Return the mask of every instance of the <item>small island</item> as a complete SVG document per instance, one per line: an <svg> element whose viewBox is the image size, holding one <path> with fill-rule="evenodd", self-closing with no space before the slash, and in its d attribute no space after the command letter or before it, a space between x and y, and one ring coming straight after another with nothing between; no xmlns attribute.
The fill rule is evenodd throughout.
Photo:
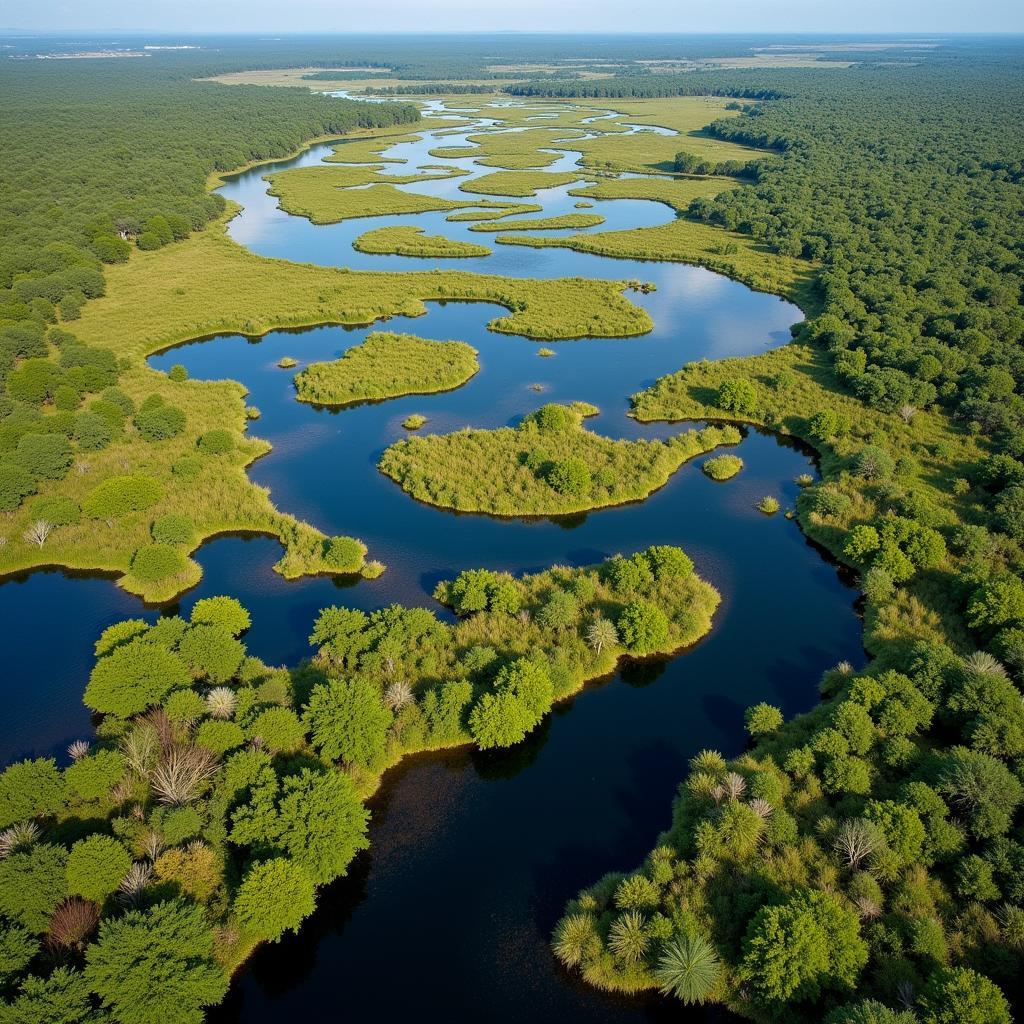
<svg viewBox="0 0 1024 1024"><path fill-rule="evenodd" d="M343 405L359 401L376 401L412 394L425 394L454 389L469 380L479 369L476 350L463 342L427 340L413 335L379 332L367 336L363 343L350 349L338 360L312 364L294 378L299 401L323 405Z"/></svg>
<svg viewBox="0 0 1024 1024"><path fill-rule="evenodd" d="M492 251L487 246L435 236L426 235L422 228L410 226L394 226L370 230L356 238L352 244L355 249L363 253L428 258L466 258L488 256Z"/></svg>
<svg viewBox="0 0 1024 1024"><path fill-rule="evenodd" d="M743 467L743 460L734 455L726 454L709 459L702 464L702 471L710 478L717 481L725 481L737 475Z"/></svg>
<svg viewBox="0 0 1024 1024"><path fill-rule="evenodd" d="M382 455L378 468L415 498L444 508L508 516L569 514L640 500L665 484L684 461L721 445L738 443L742 435L733 426L713 426L683 433L666 440L613 440L583 429L583 417L596 414L595 407L579 403L569 406L549 404L526 416L517 427L494 430L465 430L450 434L411 438L394 443Z"/></svg>

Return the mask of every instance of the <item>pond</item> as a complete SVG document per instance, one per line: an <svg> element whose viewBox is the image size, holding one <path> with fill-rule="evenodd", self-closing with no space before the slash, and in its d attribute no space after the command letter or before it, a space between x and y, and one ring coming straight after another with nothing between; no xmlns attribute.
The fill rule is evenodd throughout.
<svg viewBox="0 0 1024 1024"><path fill-rule="evenodd" d="M319 227L278 210L262 175L320 161L331 148L317 145L298 158L236 175L222 192L244 207L229 229L239 242L264 255L356 268L399 269L446 266L527 277L582 276L652 281L656 291L631 297L650 311L656 329L641 338L554 343L555 358L539 358L535 341L487 332L486 323L506 311L485 303L431 303L425 316L357 330L337 327L200 340L152 358L159 370L181 362L195 378L240 380L263 415L250 429L273 444L273 452L250 468L253 480L270 487L275 504L326 531L359 537L389 570L376 581L317 578L287 582L271 571L281 547L269 537L221 537L200 548L203 581L173 606L147 610L107 579L43 570L0 584L0 614L20 644L8 650L3 758L55 753L91 728L81 700L97 632L119 618L189 609L199 597L231 593L253 612L249 649L271 663L294 662L309 652L307 636L318 609L333 602L371 609L394 601L429 606L435 583L471 566L527 573L556 564L585 564L657 543L681 544L724 596L710 636L678 657L631 664L560 707L528 741L511 750L484 755L463 750L409 759L389 774L372 804L371 850L355 862L349 877L329 888L299 935L260 950L240 974L215 1021L275 1023L284 1012L322 1021L368 1013L438 1019L480 1013L488 1020L635 1021L678 1017L679 1008L658 997L630 999L602 995L560 970L546 944L566 899L607 871L634 867L668 824L671 800L690 756L706 746L734 754L743 746L742 709L764 699L793 714L814 704L820 672L840 659L863 662L853 591L791 520L757 513L755 502L768 493L792 508L799 474L815 471L808 453L768 433L749 431L735 450L746 465L738 478L720 485L703 476L695 459L644 502L562 519L508 519L455 514L417 503L375 469L382 449L406 433L400 423L413 411L428 416L427 431L505 426L546 401L588 401L602 410L587 427L614 437L665 437L690 425L641 425L626 416L629 395L690 360L752 354L784 342L800 310L697 267L601 258L567 250L496 246L493 256L452 262L355 253L350 241L369 228L398 222L478 243L482 236L440 214L364 219ZM291 377L309 361L335 358L376 328L465 341L477 348L482 370L458 391L329 410L296 402ZM667 206L644 201L594 201L607 223L598 230L662 223L674 216ZM395 144L387 154L410 159L395 169L442 163L488 173L468 160L441 161L426 154L433 145L456 146L476 127L442 138ZM544 216L573 211L566 186L541 193ZM460 198L459 177L406 188ZM295 371L276 367L285 354L300 360ZM551 170L572 167L579 154L567 153Z"/></svg>

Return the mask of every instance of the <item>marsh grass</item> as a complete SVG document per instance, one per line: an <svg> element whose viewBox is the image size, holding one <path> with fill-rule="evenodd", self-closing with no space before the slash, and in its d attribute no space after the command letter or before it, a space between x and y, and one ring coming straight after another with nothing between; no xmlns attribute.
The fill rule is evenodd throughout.
<svg viewBox="0 0 1024 1024"><path fill-rule="evenodd" d="M578 411L573 426L563 431L541 431L529 419L516 428L492 430L465 430L445 435L430 435L402 440L385 450L379 463L380 470L416 499L445 508L507 516L568 514L642 499L663 485L685 460L724 444L736 444L741 436L733 427L712 427L683 433L666 441L614 441L583 429ZM584 493L561 493L546 480L551 467L568 460L580 460L589 472L592 481Z"/></svg>
<svg viewBox="0 0 1024 1024"><path fill-rule="evenodd" d="M579 229L597 226L605 221L605 217L595 214L564 214L559 216L519 219L500 219L496 221L486 221L472 225L470 230L476 232L511 231L546 230Z"/></svg>
<svg viewBox="0 0 1024 1024"><path fill-rule="evenodd" d="M577 181L584 175L576 172L516 171L515 170L493 172L462 183L459 187L461 191L480 194L519 197L535 197L538 190L549 189Z"/></svg>
<svg viewBox="0 0 1024 1024"><path fill-rule="evenodd" d="M710 478L717 481L726 481L737 475L743 467L743 460L737 456L726 454L709 459L702 464L702 471Z"/></svg>
<svg viewBox="0 0 1024 1024"><path fill-rule="evenodd" d="M451 258L488 256L493 251L486 246L438 236L427 236L422 228L410 226L394 226L370 230L352 241L353 247L358 251L375 254L390 254L426 258Z"/></svg>
<svg viewBox="0 0 1024 1024"><path fill-rule="evenodd" d="M299 401L328 405L340 405L360 401L385 399L411 394L426 394L454 389L469 380L479 369L476 350L463 342L426 340L412 335L381 332L368 335L363 343L347 350L340 359L312 364L294 378Z"/></svg>

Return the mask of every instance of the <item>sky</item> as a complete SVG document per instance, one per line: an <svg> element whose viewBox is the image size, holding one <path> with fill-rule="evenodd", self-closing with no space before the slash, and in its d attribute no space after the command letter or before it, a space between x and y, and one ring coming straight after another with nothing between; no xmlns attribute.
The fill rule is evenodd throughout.
<svg viewBox="0 0 1024 1024"><path fill-rule="evenodd" d="M822 0L379 0L369 3L356 0L176 0L35 0L27 4L9 4L0 14L0 28L56 32L61 30L175 32L352 32L485 31L508 30L556 32L867 32L1024 32L1024 4L1019 0Z"/></svg>

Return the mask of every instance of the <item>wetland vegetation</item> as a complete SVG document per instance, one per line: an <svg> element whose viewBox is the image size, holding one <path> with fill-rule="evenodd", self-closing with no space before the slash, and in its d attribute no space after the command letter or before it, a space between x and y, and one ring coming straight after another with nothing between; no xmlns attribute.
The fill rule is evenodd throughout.
<svg viewBox="0 0 1024 1024"><path fill-rule="evenodd" d="M622 62L603 72L526 73L500 100L474 92L457 97L458 121L429 120L411 103L358 103L296 89L191 82L190 77L295 65L294 40L251 51L154 56L151 75L115 61L10 61L0 71L5 98L0 279L0 572L52 566L116 571L122 589L164 603L199 581L196 545L220 532L249 531L280 539L282 575L380 576L362 540L323 531L277 508L246 470L271 448L246 430L254 415L242 384L147 367L148 355L207 335L422 316L427 301L479 301L507 308L489 329L544 341L639 337L655 327L648 304L625 297L628 280L345 268L263 257L233 242L217 175L332 138L331 162L268 174L282 210L327 227L357 217L447 214L507 246L560 247L574 255L694 263L797 302L807 315L789 344L743 358L687 360L634 384L629 440L583 428L593 406L546 404L498 411L510 425L410 436L384 449L379 468L411 495L438 507L506 516L556 516L649 498L688 458L740 440L743 423L799 439L817 453L822 478L801 479L795 512L805 533L858 577L868 665L821 665L821 703L795 717L762 696L745 713L748 744L693 751L668 826L633 871L586 878L552 933L553 954L594 988L719 1004L757 1021L1005 1024L1018 999L1024 941L1024 702L1024 437L1019 44L973 41L909 61L864 58L835 67L654 73L624 40ZM465 567L436 586L446 613L409 605L324 608L310 626L311 657L279 669L248 653L250 614L230 596L195 601L189 613L120 621L101 634L83 695L98 729L61 756L21 760L0 775L0 931L5 952L3 1019L191 1023L224 997L231 973L259 944L295 931L367 842L366 799L404 754L465 744L493 752L539 736L552 705L630 657L668 656L708 633L720 597L678 546L658 544L593 565L514 574ZM478 367L468 344L381 333L297 375L299 399L330 405L459 387ZM362 253L449 259L472 243L431 235L412 222L362 233ZM500 232L596 226L618 201L656 200L677 214L671 222L551 237ZM765 538L786 527L780 501L747 467L719 494L737 495ZM471 161L492 171L418 166L387 176L401 146L424 144L431 160ZM432 44L396 71L436 93L438 58ZM469 43L462 83L505 82ZM600 205L601 213L545 212L559 190ZM692 431L644 437L640 424L714 421ZM724 454L701 467L715 480L734 475L741 459ZM368 82L372 45L359 63L322 55ZM419 429L428 419L403 407L394 428ZM71 175L58 138L77 141ZM508 106L508 95L553 98Z"/></svg>

